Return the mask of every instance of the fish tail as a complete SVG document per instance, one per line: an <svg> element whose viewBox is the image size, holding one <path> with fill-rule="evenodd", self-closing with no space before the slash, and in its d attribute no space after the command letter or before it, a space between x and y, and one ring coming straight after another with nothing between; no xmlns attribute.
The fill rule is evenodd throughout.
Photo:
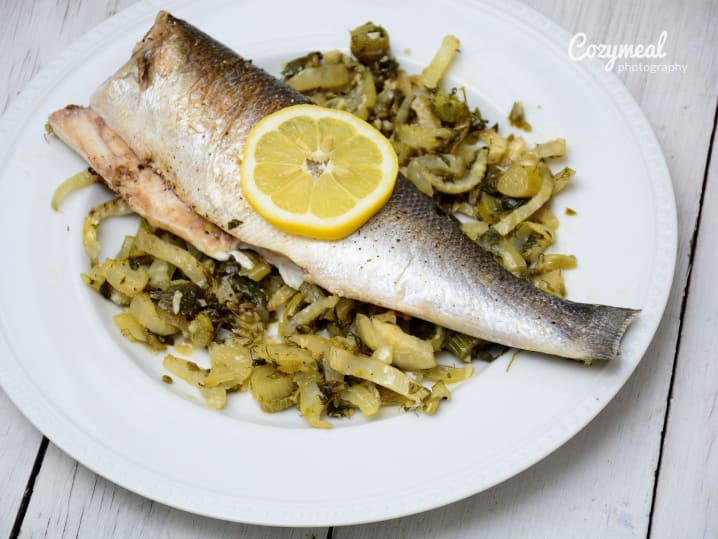
<svg viewBox="0 0 718 539"><path fill-rule="evenodd" d="M587 360L611 360L617 356L619 349L620 343L628 327L640 310L626 308L592 304L584 306L588 309L586 318L588 322L576 338L578 347L582 349Z"/></svg>

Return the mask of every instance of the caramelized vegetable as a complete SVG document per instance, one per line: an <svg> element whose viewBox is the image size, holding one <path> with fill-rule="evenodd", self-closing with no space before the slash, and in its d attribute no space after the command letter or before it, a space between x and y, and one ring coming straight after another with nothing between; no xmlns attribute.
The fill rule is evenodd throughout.
<svg viewBox="0 0 718 539"><path fill-rule="evenodd" d="M100 224L108 217L129 215L132 211L130 207L120 198L117 198L103 203L97 206L90 211L84 222L83 229L83 246L86 253L93 265L97 265L101 247L100 243L97 238L98 229Z"/></svg>
<svg viewBox="0 0 718 539"><path fill-rule="evenodd" d="M190 279L196 284L201 287L207 283L207 277L204 269L194 256L190 252L177 246L165 241L148 231L146 227L140 227L137 234L136 241L137 248L161 260L163 260L177 267Z"/></svg>
<svg viewBox="0 0 718 539"><path fill-rule="evenodd" d="M520 101L516 101L513 105L508 117L510 124L514 127L528 131L532 131L532 126L526 121L524 108L522 103Z"/></svg>
<svg viewBox="0 0 718 539"><path fill-rule="evenodd" d="M259 403L261 407L265 412L274 413L284 410L294 405L295 401L296 384L292 377L279 371L270 365L257 366L252 372L251 379L251 392L253 396Z"/></svg>
<svg viewBox="0 0 718 539"><path fill-rule="evenodd" d="M422 72L419 80L420 84L429 89L436 89L450 65L459 49L460 42L455 36L447 35L444 38L439 49L430 63Z"/></svg>
<svg viewBox="0 0 718 539"><path fill-rule="evenodd" d="M73 192L95 183L99 180L98 176L94 174L88 169L87 169L73 175L60 184L54 192L51 202L52 210L59 211L60 205L69 194Z"/></svg>
<svg viewBox="0 0 718 539"><path fill-rule="evenodd" d="M350 43L351 53L361 62L365 64L370 64L378 61L389 54L389 35L384 28L371 22L367 22L351 31L350 36Z"/></svg>

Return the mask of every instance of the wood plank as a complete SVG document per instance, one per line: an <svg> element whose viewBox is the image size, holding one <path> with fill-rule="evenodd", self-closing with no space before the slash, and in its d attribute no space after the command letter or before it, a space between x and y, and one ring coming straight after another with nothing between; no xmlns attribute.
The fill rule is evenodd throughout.
<svg viewBox="0 0 718 539"><path fill-rule="evenodd" d="M0 114L4 112L10 102L39 70L79 37L108 17L138 0L107 0L95 2L78 0L68 0L57 2L42 0L19 2L12 0L1 0L0 5L0 18L3 22L3 30L0 34L0 49L3 53L0 57L0 81L5 85L0 87Z"/></svg>
<svg viewBox="0 0 718 539"><path fill-rule="evenodd" d="M335 529L335 539L354 539L376 537L443 537L447 538L496 537L646 537L656 471L677 338L683 293L688 273L689 243L697 217L708 140L711 133L716 84L715 35L716 6L694 1L678 4L665 0L644 3L531 0L530 4L573 32L585 31L593 42L618 43L655 42L662 30L668 30L666 61L689 64L687 74L623 73L619 74L648 117L664 150L673 179L679 215L679 251L675 278L666 314L650 349L629 382L598 418L566 445L539 464L507 482L488 491L448 507L407 518L371 525ZM669 511L675 530L687 530L692 511ZM698 287L695 294L705 293ZM716 484L708 484L715 492Z"/></svg>
<svg viewBox="0 0 718 539"><path fill-rule="evenodd" d="M214 538L237 537L252 539L323 539L327 534L327 528L279 528L238 524L197 516L154 502L130 492L102 478L81 465L50 443L19 537L95 538L158 537L210 539Z"/></svg>
<svg viewBox="0 0 718 539"><path fill-rule="evenodd" d="M0 483L2 487L0 491L0 536L7 537L12 529L16 515L21 504L25 490L35 459L42 436L20 413L9 400L5 394L0 389Z"/></svg>
<svg viewBox="0 0 718 539"><path fill-rule="evenodd" d="M83 32L96 24L123 5L131 2L112 2L107 5L89 4L80 14L77 2L55 3L46 1L38 2L17 2L6 0L0 3L0 18L3 22L3 30L0 34L0 82L0 115L38 70ZM43 436L22 415L0 389L0 480L3 486L0 490L0 536L8 536L13 526Z"/></svg>
<svg viewBox="0 0 718 539"><path fill-rule="evenodd" d="M718 147L715 137L696 246L696 252L690 279L690 285L674 378L673 392L663 449L651 534L654 538L691 537L718 537L718 417L718 363L715 358L718 347L718 289L715 285L715 268L718 263L718 254L714 248L718 243L718 214L714 210L718 205ZM686 518L675 518L684 514Z"/></svg>

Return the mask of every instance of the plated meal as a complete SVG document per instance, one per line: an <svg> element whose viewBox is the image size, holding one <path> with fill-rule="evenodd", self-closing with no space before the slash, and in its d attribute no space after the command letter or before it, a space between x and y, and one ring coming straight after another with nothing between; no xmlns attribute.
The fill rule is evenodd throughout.
<svg viewBox="0 0 718 539"><path fill-rule="evenodd" d="M196 387L210 407L223 408L229 392L249 390L266 413L296 406L312 427L329 427L326 417L372 416L385 404L433 414L450 393L448 385L471 377L471 358L491 359L496 345L536 351L588 362L616 358L621 339L637 310L567 301L561 271L576 266L575 257L544 252L553 243L559 220L548 207L575 173L568 167L552 172L549 161L567 154L562 138L530 147L518 134L504 135L468 103L460 88L443 90L440 83L459 47L458 39L448 35L433 60L420 74L409 76L392 57L386 29L368 22L351 33L351 55L336 51L316 52L287 62L281 82L184 21L160 11L153 27L135 48L130 60L92 95L89 108L71 105L50 115L50 130L83 157L92 168L66 181L56 193L54 205L75 188L102 181L118 196L94 208L85 221L82 240L91 265L83 281L122 308L114 321L124 337L158 352L174 346L164 359L167 384L178 378ZM126 237L117 256L101 259L97 230L105 218L134 212L143 218L136 235ZM518 129L532 129L518 101L508 117ZM183 357L207 348L208 362ZM454 361L436 361L448 353Z"/></svg>
<svg viewBox="0 0 718 539"><path fill-rule="evenodd" d="M11 255L0 280L0 384L18 409L62 451L112 482L152 500L198 514L247 523L292 526L342 525L389 519L437 507L490 488L539 461L583 429L616 394L639 363L656 332L670 288L676 245L675 206L665 160L648 122L621 82L595 62L572 62L565 54L571 35L517 1L448 2L440 11L427 0L415 0L412 10L397 9L393 3L319 0L311 11L303 3L211 0L202 3L168 0L164 7L227 45L289 85L320 74L324 85L348 75L351 85L297 90L324 111L362 115L361 100L372 98L366 70L375 79L376 111L387 101L386 79L351 52L350 30L370 19L391 33L390 57L399 64L396 74L385 73L403 88L380 121L367 109L366 121L394 146L401 176L419 191L432 186L431 208L459 221L466 238L482 241L508 210L525 207L534 196L503 195L499 188L455 194L442 192L463 180L458 163L471 170L474 155L448 148L404 154L393 125L409 87L436 108L435 97L453 95L487 124L475 144L478 152L496 143L531 151L539 144L566 139L566 157L543 157L555 183L569 183L541 210L484 247L503 262L513 259L520 267L508 270L534 282L536 261L521 256L522 234L548 227L554 242L544 253L543 262L559 266L567 297L574 301L640 308L612 360L579 361L492 344L399 310L338 294L326 286L292 279L292 266L252 247L194 211L185 227L208 230L189 243L169 227L186 205L167 184L156 162L146 162L139 147L92 107L90 95L124 63L158 14L152 3L139 2L86 33L39 73L0 119L0 223L7 232L3 249ZM214 317L222 311L238 326L261 329L265 340L299 349L289 338L343 340L331 318L352 300L354 317L404 334L435 346L444 327L445 350L433 353L438 366L475 372L461 384L444 383L451 400L438 399L426 369L403 369L393 355L389 364L429 392L426 416L423 404L403 413L406 397L368 380L343 374L345 384L366 386L366 403L372 403L373 383L384 404L370 417L341 397L338 410L330 409L329 387L317 382L324 405L318 419L333 424L331 429L313 429L297 407L270 414L252 397L251 380L228 392L222 410L207 409L206 384L186 382L162 365L166 355L198 364L193 376L204 380L212 366L209 350L198 348L207 320L187 307L208 307L214 346L236 343L242 337ZM56 186L87 166L84 159L54 136L42 133L49 116L72 102L92 110L115 152L129 147L142 166L143 194L131 203L165 208L144 221L120 193L107 190L108 171L92 164L93 174L82 173L77 183L94 183L60 201L59 212L48 209ZM142 342L129 342L115 322L140 317L149 303L140 298L132 309L109 283L96 292L81 277L111 259L115 267L108 275L119 287L127 267L161 284L167 244L178 258L171 279L186 289L143 288L157 316L188 326L169 336L145 328L155 317L124 330ZM415 86L450 32L461 40L436 90L421 94ZM224 281L241 300L239 316L219 304L198 304ZM323 300L338 304L292 331L291 319L304 309ZM421 232L433 257L447 257L451 246L422 223ZM417 126L401 133L406 145L426 133L411 105L400 123ZM292 295L281 309L268 310L272 283ZM545 267L539 285L560 295L559 272ZM387 360L349 331L359 346L351 358ZM508 175L501 188L523 183L531 194L537 178L517 169L516 184ZM440 142L457 133L447 115L434 128ZM355 471L350 481L337 482L334 472L350 464ZM212 247L236 254L224 261L206 254ZM393 207L392 197L354 235ZM256 356L252 369L276 364ZM266 315L249 298L264 296ZM286 230L305 245L320 242ZM536 473L566 473L549 464ZM202 267L208 284L201 283L193 259ZM470 363L457 359L460 348L474 358ZM158 253L139 256L139 244ZM287 376L299 387L300 370ZM89 210L109 201L87 221ZM81 131L92 143L94 127ZM508 161L487 168L510 169ZM447 352L449 340L462 347ZM131 160L122 161L130 178ZM264 140L260 129L249 138Z"/></svg>

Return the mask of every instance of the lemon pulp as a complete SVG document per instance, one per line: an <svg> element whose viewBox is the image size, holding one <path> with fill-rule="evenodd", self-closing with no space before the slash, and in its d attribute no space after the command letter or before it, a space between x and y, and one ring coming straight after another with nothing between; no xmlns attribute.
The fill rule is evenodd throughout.
<svg viewBox="0 0 718 539"><path fill-rule="evenodd" d="M334 240L343 238L355 231L382 207L391 196L398 170L397 158L390 142L377 130L362 120L347 112L310 105L297 105L282 109L264 118L250 131L245 146L241 169L241 184L245 197L256 211L275 226L290 233L321 239Z"/></svg>

